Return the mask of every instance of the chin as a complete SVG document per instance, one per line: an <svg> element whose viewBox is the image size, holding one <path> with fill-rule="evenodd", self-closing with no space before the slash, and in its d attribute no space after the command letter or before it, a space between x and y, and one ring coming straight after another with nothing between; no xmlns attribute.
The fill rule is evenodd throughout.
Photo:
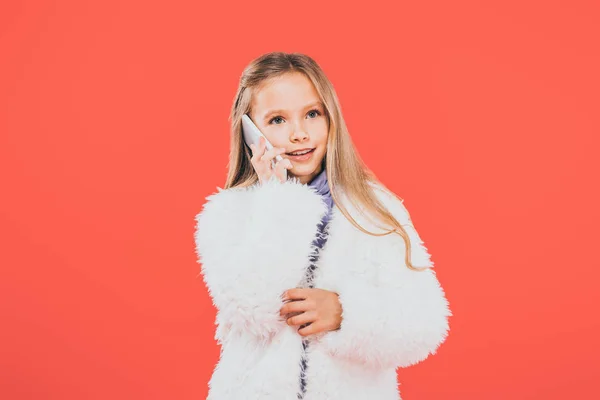
<svg viewBox="0 0 600 400"><path fill-rule="evenodd" d="M317 175L313 173L318 169L318 165L316 166L302 166L298 168L294 168L288 171L288 177L294 177L298 179L304 183L307 183ZM310 176L313 175L315 176Z"/></svg>
<svg viewBox="0 0 600 400"><path fill-rule="evenodd" d="M290 170L289 171L294 175L299 177L302 176L308 176L314 173L319 167L318 163L317 165L296 166Z"/></svg>

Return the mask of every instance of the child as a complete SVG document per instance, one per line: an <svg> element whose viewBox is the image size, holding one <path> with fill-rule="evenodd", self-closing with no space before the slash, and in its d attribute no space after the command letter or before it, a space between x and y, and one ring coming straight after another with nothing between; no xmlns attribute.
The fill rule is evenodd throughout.
<svg viewBox="0 0 600 400"><path fill-rule="evenodd" d="M217 311L215 340L221 345L220 359L209 382L209 400L288 399L400 400L396 369L413 365L435 353L448 334L449 304L432 268L433 263L411 220L402 200L384 187L361 161L352 144L332 85L315 61L304 54L273 52L257 58L244 70L231 112L231 147L228 178L224 188L211 195L196 219L196 250L204 280ZM241 117L248 115L274 147L267 152L264 141L249 147L243 141Z"/></svg>

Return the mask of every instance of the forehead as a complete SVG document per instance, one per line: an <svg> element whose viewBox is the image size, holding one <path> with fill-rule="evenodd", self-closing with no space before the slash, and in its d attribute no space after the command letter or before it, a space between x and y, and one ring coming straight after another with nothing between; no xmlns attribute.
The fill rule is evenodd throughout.
<svg viewBox="0 0 600 400"><path fill-rule="evenodd" d="M307 104L320 100L318 93L309 78L300 73L289 73L278 77L272 78L261 87L253 93L252 104L253 110L257 113L264 113L274 109L281 109L293 111L302 108Z"/></svg>

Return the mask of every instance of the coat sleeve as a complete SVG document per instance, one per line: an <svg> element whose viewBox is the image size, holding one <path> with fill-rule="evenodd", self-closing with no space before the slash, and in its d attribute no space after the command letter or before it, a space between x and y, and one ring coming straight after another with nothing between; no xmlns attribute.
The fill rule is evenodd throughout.
<svg viewBox="0 0 600 400"><path fill-rule="evenodd" d="M286 290L297 286L304 273L318 222L327 207L316 193L309 187L291 179L284 183L279 182L275 178L263 185L256 185L246 188L221 189L207 198L202 210L196 217L195 243L198 262L202 264L201 273L217 311L215 339L221 344L231 335L250 337L264 343L269 341L281 330L289 327L279 315L279 310L284 303L280 296Z"/></svg>
<svg viewBox="0 0 600 400"><path fill-rule="evenodd" d="M342 306L342 322L339 330L328 332L319 339L330 355L342 358L375 368L406 367L417 363L436 353L437 349L446 338L449 330L448 317L452 316L447 299L433 269L421 271L410 270L404 261L406 248L403 240L397 233L382 237L394 241L390 251L378 249L370 256L375 258L374 266L380 269L380 277L377 283L368 282L355 275L340 279L335 288ZM409 236L411 244L411 261L415 267L433 266L430 256L412 223L408 212L401 201L389 193L380 193L382 201L403 226Z"/></svg>

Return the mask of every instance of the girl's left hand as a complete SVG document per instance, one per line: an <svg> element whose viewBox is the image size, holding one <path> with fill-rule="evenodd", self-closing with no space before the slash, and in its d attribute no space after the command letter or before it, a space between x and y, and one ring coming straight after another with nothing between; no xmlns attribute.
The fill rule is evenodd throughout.
<svg viewBox="0 0 600 400"><path fill-rule="evenodd" d="M293 288L286 291L282 296L283 301L293 300L286 303L280 310L280 316L284 316L288 325L295 326L309 324L308 326L298 329L298 333L302 336L306 336L320 332L336 330L340 328L342 319L342 307L337 293L321 289L311 288Z"/></svg>

